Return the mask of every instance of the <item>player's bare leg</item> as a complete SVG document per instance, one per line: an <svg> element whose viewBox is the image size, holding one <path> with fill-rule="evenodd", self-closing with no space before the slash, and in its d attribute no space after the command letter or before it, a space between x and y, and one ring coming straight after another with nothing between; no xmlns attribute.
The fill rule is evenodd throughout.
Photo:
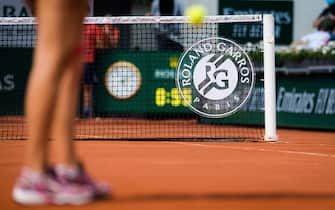
<svg viewBox="0 0 335 210"><path fill-rule="evenodd" d="M54 106L57 98L57 92L61 83L62 79L65 74L65 70L74 71L77 69L70 68L74 59L81 59L75 56L75 50L80 45L82 26L81 22L86 10L86 0L74 1L61 0L55 1L43 1L41 0L37 2L37 13L39 24L38 29L39 37L36 48L32 71L29 82L26 101L26 114L29 134L28 135L29 141L27 149L27 166L36 171L42 172L45 165L47 153L47 141L49 137L49 133L51 126Z"/></svg>
<svg viewBox="0 0 335 210"><path fill-rule="evenodd" d="M68 66L69 69L65 71L60 81L53 119L52 128L53 137L56 141L58 157L58 163L55 171L59 180L63 183L67 183L71 184L76 183L87 186L92 190L94 197L104 197L110 194L110 190L107 184L95 181L88 176L76 153L73 140L74 122L78 102L80 85L81 74L83 70L82 65L82 61L83 55L77 54L75 59L72 60Z"/></svg>
<svg viewBox="0 0 335 210"><path fill-rule="evenodd" d="M80 84L82 71L82 59L74 59L68 67L69 68L64 74L60 82L57 99L56 101L52 127L52 137L56 140L58 159L59 163L65 166L72 167L76 167L78 163L78 159L74 145L73 139L74 125L74 121L77 109L78 104ZM79 58L82 56L78 54Z"/></svg>
<svg viewBox="0 0 335 210"><path fill-rule="evenodd" d="M87 186L91 189L94 197L104 197L108 195L110 191L107 184L95 181L88 176L78 158L75 148L73 140L74 123L78 102L81 77L83 69L82 62L83 64L83 56L81 48L81 39L79 39L77 43L78 45L73 55L73 59L69 60L65 68L65 71L60 78L58 92L54 106L54 110L51 129L52 131L52 137L56 140L58 159L58 163L55 171L58 176L58 179L64 184L76 184Z"/></svg>

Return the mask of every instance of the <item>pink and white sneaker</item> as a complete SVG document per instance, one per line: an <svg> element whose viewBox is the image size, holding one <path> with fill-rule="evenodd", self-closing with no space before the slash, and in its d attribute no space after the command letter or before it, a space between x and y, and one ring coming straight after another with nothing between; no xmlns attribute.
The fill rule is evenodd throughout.
<svg viewBox="0 0 335 210"><path fill-rule="evenodd" d="M65 184L70 183L86 186L90 188L93 192L94 196L94 198L104 198L109 196L111 191L109 185L105 183L101 182L95 181L87 174L82 164L79 163L77 168L73 169L71 168L67 168L61 165L59 165L55 168L55 172L57 177L57 180L61 183Z"/></svg>
<svg viewBox="0 0 335 210"><path fill-rule="evenodd" d="M42 174L35 172L28 168L23 168L19 177L14 187L12 196L14 200L18 203L25 205L57 204L58 205L69 204L78 205L87 203L93 200L94 196L94 193L92 189L84 185L80 185L75 183L65 183L59 182L56 178L55 173L51 170L47 170L47 172Z"/></svg>

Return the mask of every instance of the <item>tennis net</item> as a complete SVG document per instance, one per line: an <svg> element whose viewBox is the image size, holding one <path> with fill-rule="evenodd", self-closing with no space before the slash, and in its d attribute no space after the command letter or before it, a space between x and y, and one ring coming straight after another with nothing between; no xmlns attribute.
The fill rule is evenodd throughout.
<svg viewBox="0 0 335 210"><path fill-rule="evenodd" d="M266 104L264 84L264 55L265 45L262 41L264 32L263 27L264 19L262 15L245 15L241 16L207 16L203 24L198 26L191 25L186 17L93 17L85 19L84 36L83 41L85 56L85 71L83 79L74 135L74 139L142 139L153 140L157 139L174 140L263 140L264 138L275 139L275 118L270 117L270 131L267 134L266 123L269 117L265 117ZM25 90L31 64L32 55L36 42L36 20L32 18L0 18L0 60L1 64L0 81L0 139L25 139L27 135L23 110ZM246 30L249 36L259 36L259 43L239 43L238 37L245 36ZM234 39L222 37L223 31L233 27Z"/></svg>

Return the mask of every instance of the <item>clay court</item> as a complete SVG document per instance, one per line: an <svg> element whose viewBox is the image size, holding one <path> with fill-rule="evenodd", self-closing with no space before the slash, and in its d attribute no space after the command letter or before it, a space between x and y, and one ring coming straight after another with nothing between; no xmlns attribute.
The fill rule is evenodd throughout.
<svg viewBox="0 0 335 210"><path fill-rule="evenodd" d="M86 162L86 166L93 176L107 181L113 186L113 198L82 206L66 206L62 207L52 206L35 207L34 209L116 209L184 209L279 209L335 209L335 132L323 132L279 129L280 143L248 142L196 142L174 141L76 141L82 159ZM14 203L11 198L11 189L22 164L25 140L0 140L0 169L1 173L0 186L0 209L6 210L27 209ZM52 154L53 160L58 159Z"/></svg>

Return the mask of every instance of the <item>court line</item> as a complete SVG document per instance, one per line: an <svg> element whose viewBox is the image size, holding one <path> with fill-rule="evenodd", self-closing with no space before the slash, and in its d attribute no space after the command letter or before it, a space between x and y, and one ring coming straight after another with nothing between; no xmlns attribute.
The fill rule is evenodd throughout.
<svg viewBox="0 0 335 210"><path fill-rule="evenodd" d="M213 148L221 148L237 150L254 151L269 152L273 152L289 154L302 155L320 157L335 158L335 154L316 153L312 152L303 152L287 150L277 150L260 148L244 147L237 147L222 145L208 145L196 143L176 142L172 142L176 144L190 145L202 147Z"/></svg>
<svg viewBox="0 0 335 210"><path fill-rule="evenodd" d="M281 144L285 144L288 145L286 144L295 145L310 146L318 146L331 147L335 147L335 144L328 144L320 143L322 144L313 143L315 144L309 143L293 143L286 141L280 141Z"/></svg>

